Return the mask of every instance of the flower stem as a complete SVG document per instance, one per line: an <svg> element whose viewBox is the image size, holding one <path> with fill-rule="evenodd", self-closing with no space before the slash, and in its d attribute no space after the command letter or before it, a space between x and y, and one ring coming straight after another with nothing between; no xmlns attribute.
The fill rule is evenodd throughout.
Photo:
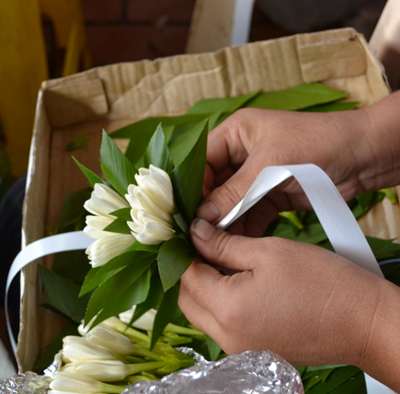
<svg viewBox="0 0 400 394"><path fill-rule="evenodd" d="M114 385L110 384L102 383L102 390L106 393L120 394L121 393L125 390L126 386L122 386Z"/></svg>
<svg viewBox="0 0 400 394"><path fill-rule="evenodd" d="M165 365L165 361L152 361L154 362L149 362L133 364L128 365L130 375L136 374L142 372L149 371L161 368Z"/></svg>
<svg viewBox="0 0 400 394"><path fill-rule="evenodd" d="M169 323L166 328L165 330L179 334L183 334L192 336L201 337L205 337L205 334L198 330L193 328L185 327L173 324L174 323Z"/></svg>

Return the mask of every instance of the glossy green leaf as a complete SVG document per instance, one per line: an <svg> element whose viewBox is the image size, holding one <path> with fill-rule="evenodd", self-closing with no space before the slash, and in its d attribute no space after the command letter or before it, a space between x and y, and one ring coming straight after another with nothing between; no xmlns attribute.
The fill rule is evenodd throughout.
<svg viewBox="0 0 400 394"><path fill-rule="evenodd" d="M148 258L133 262L127 265L121 270L110 278L98 286L91 295L87 308L85 316L85 323L90 322L93 317L96 316L95 325L106 319L129 309L134 305L138 304L144 301L148 294L150 282L149 271L150 267L153 262L153 258Z"/></svg>
<svg viewBox="0 0 400 394"><path fill-rule="evenodd" d="M41 266L39 266L39 271L40 279L46 295L46 302L45 304L53 308L69 318L73 321L79 323L83 318L87 301L87 298L79 298L79 285L71 280L64 277Z"/></svg>
<svg viewBox="0 0 400 394"><path fill-rule="evenodd" d="M172 287L178 282L181 276L189 266L195 257L195 252L192 247L185 239L176 237L163 243L160 248L157 258L158 269L164 292L168 291Z"/></svg>
<svg viewBox="0 0 400 394"><path fill-rule="evenodd" d="M157 126L161 123L166 130L167 141L170 138L173 127L179 125L187 123L196 122L206 118L208 114L184 114L186 115L166 117L168 116L147 118L134 123L118 130L112 134L112 138L126 138L131 139L126 154L126 155L137 168L141 166L140 161L146 150L149 142Z"/></svg>
<svg viewBox="0 0 400 394"><path fill-rule="evenodd" d="M358 102L350 101L339 101L335 102L326 104L318 105L302 109L301 111L308 112L331 112L342 111L351 110L359 108L359 104Z"/></svg>
<svg viewBox="0 0 400 394"><path fill-rule="evenodd" d="M163 293L162 286L159 276L153 273L151 280L149 293L145 301L137 305L131 320L128 325L130 325L144 314L151 309L158 309L163 297Z"/></svg>
<svg viewBox="0 0 400 394"><path fill-rule="evenodd" d="M216 112L233 112L247 104L250 101L257 98L260 93L258 92L253 92L248 94L239 96L232 97L216 98L212 98L206 99L199 101L195 104L189 109L188 113L193 114L198 113L208 114L212 114Z"/></svg>
<svg viewBox="0 0 400 394"><path fill-rule="evenodd" d="M345 92L334 89L320 83L310 83L296 86L288 89L269 92L263 92L247 103L246 106L251 107L284 110L299 110L317 105L329 103L346 98L347 94Z"/></svg>
<svg viewBox="0 0 400 394"><path fill-rule="evenodd" d="M384 194L384 195L393 205L397 205L399 202L397 193L395 188L384 188L379 191Z"/></svg>
<svg viewBox="0 0 400 394"><path fill-rule="evenodd" d="M146 154L147 159L148 163L145 164L152 164L167 171L169 160L169 152L167 144L162 125L160 123L156 129L147 147Z"/></svg>
<svg viewBox="0 0 400 394"><path fill-rule="evenodd" d="M156 343L163 332L168 323L173 322L179 313L178 303L179 289L179 282L176 285L167 291L164 295L159 307L155 318L154 323L151 339L151 348L153 348Z"/></svg>
<svg viewBox="0 0 400 394"><path fill-rule="evenodd" d="M155 260L155 255L150 253L139 252L132 250L133 246L129 250L122 254L117 256L102 266L91 269L86 276L81 288L80 296L89 293L125 268L128 264L138 265L142 264L143 259L145 262L149 259Z"/></svg>
<svg viewBox="0 0 400 394"><path fill-rule="evenodd" d="M127 223L126 219L124 219L116 218L115 220L102 230L105 231L123 234L129 234L132 232L131 231Z"/></svg>
<svg viewBox="0 0 400 394"><path fill-rule="evenodd" d="M122 153L105 131L103 131L100 151L101 165L102 170L106 178L119 194L124 195L126 192L129 184L133 183L135 170L131 163Z"/></svg>
<svg viewBox="0 0 400 394"><path fill-rule="evenodd" d="M206 344L208 349L209 355L209 357L211 361L215 361L218 360L219 357L222 351L222 350L219 346L212 338L208 337L206 339Z"/></svg>
<svg viewBox="0 0 400 394"><path fill-rule="evenodd" d="M368 236L367 240L377 260L383 260L396 257L400 257L400 245L392 240L386 240Z"/></svg>
<svg viewBox="0 0 400 394"><path fill-rule="evenodd" d="M188 231L188 225L185 221L183 217L180 213L175 213L173 216L174 223L176 224L177 228L179 228L185 235Z"/></svg>
<svg viewBox="0 0 400 394"><path fill-rule="evenodd" d="M198 206L202 198L202 190L206 159L207 137L207 129L205 126L204 129L196 144L184 160L173 172L173 178L174 188L180 209L184 215L187 222L190 223L193 219Z"/></svg>
<svg viewBox="0 0 400 394"><path fill-rule="evenodd" d="M169 148L170 152L171 158L175 167L179 167L192 151L198 141L204 132L207 125L207 121L202 121L196 124L191 124L190 127L178 128L175 132L170 142Z"/></svg>
<svg viewBox="0 0 400 394"><path fill-rule="evenodd" d="M120 219L126 220L127 221L131 220L131 208L121 208L121 209L111 212L110 215L114 216Z"/></svg>
<svg viewBox="0 0 400 394"><path fill-rule="evenodd" d="M81 163L74 157L72 157L72 158L80 170L86 178L88 181L90 186L93 188L96 183L104 183L104 182L97 174L87 167Z"/></svg>

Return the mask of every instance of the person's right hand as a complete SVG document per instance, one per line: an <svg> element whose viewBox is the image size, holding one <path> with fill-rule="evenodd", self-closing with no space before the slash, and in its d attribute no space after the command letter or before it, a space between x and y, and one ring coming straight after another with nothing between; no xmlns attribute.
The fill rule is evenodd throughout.
<svg viewBox="0 0 400 394"><path fill-rule="evenodd" d="M381 152L375 147L374 130L373 110L367 109L330 113L304 113L255 109L243 109L236 112L210 133L207 151L207 167L205 181L205 200L198 211L198 216L214 223L223 218L243 197L260 171L267 165L313 163L325 170L332 179L345 199L351 199L359 192L389 185L393 163L389 160L383 162ZM231 228L233 232L249 236L259 236L263 234L267 225L279 211L306 208L309 202L293 179L271 193ZM373 163L379 163L379 169Z"/></svg>

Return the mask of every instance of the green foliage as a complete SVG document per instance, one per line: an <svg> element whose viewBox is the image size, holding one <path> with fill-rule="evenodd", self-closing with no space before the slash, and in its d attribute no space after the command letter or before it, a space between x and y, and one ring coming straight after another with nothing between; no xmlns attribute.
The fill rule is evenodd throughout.
<svg viewBox="0 0 400 394"><path fill-rule="evenodd" d="M72 158L79 168L88 181L89 185L93 188L96 183L104 183L102 179L95 173L77 160L75 157L72 157Z"/></svg>
<svg viewBox="0 0 400 394"><path fill-rule="evenodd" d="M132 164L123 154L104 130L103 131L100 152L101 166L103 173L109 183L115 188L117 192L124 196L125 193L129 184L133 183L135 170Z"/></svg>
<svg viewBox="0 0 400 394"><path fill-rule="evenodd" d="M193 248L185 239L176 237L169 240L162 244L157 257L158 269L164 291L166 292L178 282L181 276L189 266L195 257L195 252Z"/></svg>
<svg viewBox="0 0 400 394"><path fill-rule="evenodd" d="M146 153L147 159L147 165L152 164L156 166L165 170L168 170L169 158L169 152L167 143L163 128L160 122L157 128L152 137L147 147Z"/></svg>
<svg viewBox="0 0 400 394"><path fill-rule="evenodd" d="M45 268L43 266L39 266L39 273L41 282L47 296L45 304L46 305L60 312L74 322L79 323L83 318L86 305L87 299L78 297L79 293L79 285L71 280Z"/></svg>

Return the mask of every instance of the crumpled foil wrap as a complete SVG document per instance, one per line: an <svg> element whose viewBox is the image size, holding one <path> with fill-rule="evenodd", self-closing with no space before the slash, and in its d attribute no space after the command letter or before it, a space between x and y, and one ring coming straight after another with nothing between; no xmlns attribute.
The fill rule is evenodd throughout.
<svg viewBox="0 0 400 394"><path fill-rule="evenodd" d="M32 372L28 372L23 374L19 374L8 379L0 380L0 394L47 394L48 388L51 378L44 376L38 375Z"/></svg>
<svg viewBox="0 0 400 394"><path fill-rule="evenodd" d="M259 394L264 393L277 394L304 394L300 376L295 368L287 362L272 352L245 352L241 354L230 356L216 362L209 362L189 348L182 348L181 351L191 354L196 361L196 365L165 377L159 381L143 382L128 387L122 394ZM0 381L0 394L46 394L52 376L59 367L59 360L56 358L52 365L45 371L46 375L40 376L31 372L20 374L8 379Z"/></svg>
<svg viewBox="0 0 400 394"><path fill-rule="evenodd" d="M146 382L141 382L126 389L122 394L251 394L267 393L274 394L303 394L303 388L300 376L296 369L287 362L272 352L254 352L248 351L241 354L229 356L217 362L201 362L192 367L167 376L158 381Z"/></svg>

